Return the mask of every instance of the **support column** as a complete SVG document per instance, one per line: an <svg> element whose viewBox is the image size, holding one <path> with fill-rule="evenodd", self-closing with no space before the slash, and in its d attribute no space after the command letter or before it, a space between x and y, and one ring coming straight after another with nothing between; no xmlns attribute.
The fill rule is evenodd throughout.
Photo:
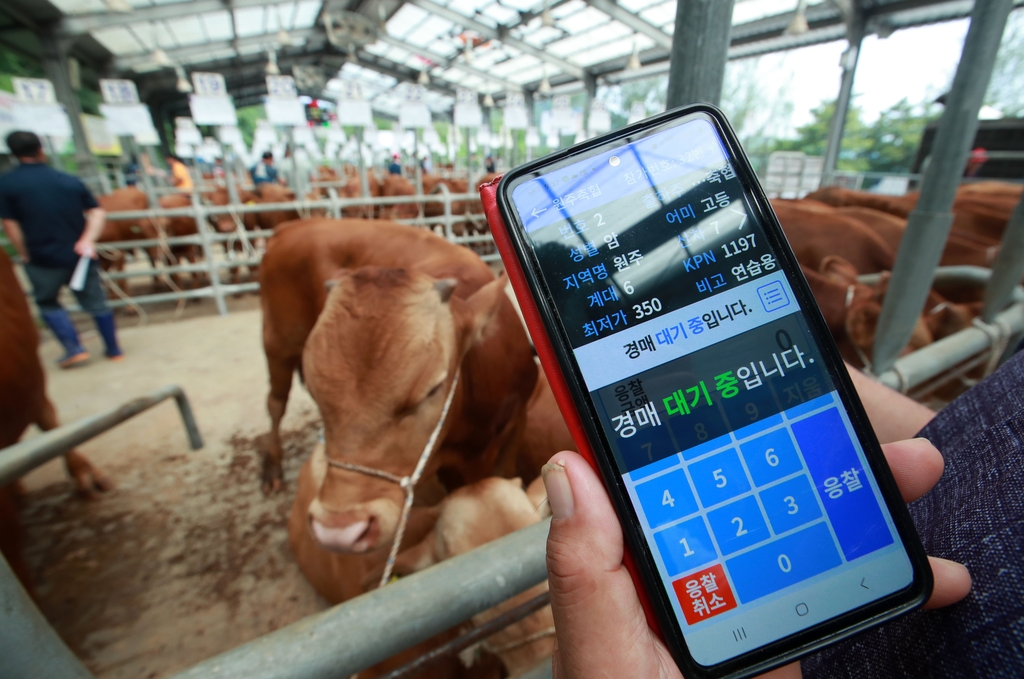
<svg viewBox="0 0 1024 679"><path fill-rule="evenodd" d="M839 91L829 129L823 163L822 187L831 185L837 163L848 113L859 55L865 32L865 17L857 4L853 3L846 9L846 22L848 46L841 59L842 72Z"/></svg>
<svg viewBox="0 0 1024 679"><path fill-rule="evenodd" d="M1010 301L1014 290L1024 275L1024 197L1022 197L1012 214L1002 238L999 251L992 266L992 275L985 291L984 302L981 318L987 323L991 323L995 317Z"/></svg>
<svg viewBox="0 0 1024 679"><path fill-rule="evenodd" d="M672 41L667 98L667 109L700 102L718 105L720 101L729 46L734 0L678 0L675 27Z"/></svg>
<svg viewBox="0 0 1024 679"><path fill-rule="evenodd" d="M591 108L596 97L596 93L597 85L596 78L588 73L585 76L583 81L586 95L586 100L584 109L583 126L583 133L585 137L589 137L589 121Z"/></svg>
<svg viewBox="0 0 1024 679"><path fill-rule="evenodd" d="M0 555L0 629L4 630L0 637L0 655L3 659L5 677L66 677L70 679L94 679L92 675L75 656L42 615L20 584L4 557Z"/></svg>
<svg viewBox="0 0 1024 679"><path fill-rule="evenodd" d="M42 60L46 76L53 84L58 102L64 106L71 123L78 175L84 179L91 179L98 182L95 158L90 151L81 118L81 108L77 95L72 86L67 66L68 60L68 39L60 37L53 28L49 28L39 32L38 37L42 50Z"/></svg>
<svg viewBox="0 0 1024 679"><path fill-rule="evenodd" d="M915 210L911 213L897 254L893 273L879 319L874 346L873 373L880 374L891 367L908 341L925 302L953 222L952 208L978 126L978 115L993 69L1001 37L1014 0L976 0L961 57L950 93L935 136L931 160L922 179L921 193Z"/></svg>

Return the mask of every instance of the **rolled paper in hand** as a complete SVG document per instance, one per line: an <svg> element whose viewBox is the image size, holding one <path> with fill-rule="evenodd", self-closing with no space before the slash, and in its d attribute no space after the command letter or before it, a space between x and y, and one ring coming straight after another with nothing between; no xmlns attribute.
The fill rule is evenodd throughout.
<svg viewBox="0 0 1024 679"><path fill-rule="evenodd" d="M77 292L84 289L85 281L91 259L91 249L81 256L76 266L69 284L70 289Z"/></svg>

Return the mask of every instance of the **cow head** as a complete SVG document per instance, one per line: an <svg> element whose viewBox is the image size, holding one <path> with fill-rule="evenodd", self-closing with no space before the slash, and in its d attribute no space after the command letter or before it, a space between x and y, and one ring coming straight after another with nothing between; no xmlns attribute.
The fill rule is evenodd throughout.
<svg viewBox="0 0 1024 679"><path fill-rule="evenodd" d="M306 343L303 358L303 372L307 386L322 412L327 459L357 464L403 477L412 472L438 420L464 354L478 341L504 301L504 277L489 283L465 299L453 295L459 282L454 279L438 279L405 270L369 267L339 274L333 282L323 310ZM315 472L318 491L308 510L309 527L315 540L326 549L358 554L391 545L405 498L402 489L393 482L325 464ZM464 380L454 401L444 430L458 418L460 396L467 394ZM436 454L426 469L425 480L435 473L438 466ZM445 434L443 430L434 449L441 447Z"/></svg>

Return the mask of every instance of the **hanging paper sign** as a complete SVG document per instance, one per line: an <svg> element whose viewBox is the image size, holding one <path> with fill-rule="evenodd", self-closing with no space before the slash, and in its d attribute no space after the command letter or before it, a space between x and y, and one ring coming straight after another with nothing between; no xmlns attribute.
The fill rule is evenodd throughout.
<svg viewBox="0 0 1024 679"><path fill-rule="evenodd" d="M518 92L508 92L504 104L504 124L508 129L513 130L527 129L529 122L529 118L525 103L525 98L523 94Z"/></svg>
<svg viewBox="0 0 1024 679"><path fill-rule="evenodd" d="M426 103L426 91L423 86L409 84L404 89L404 102L399 108L399 123L404 128L422 128L431 126L431 116L430 111Z"/></svg>
<svg viewBox="0 0 1024 679"><path fill-rule="evenodd" d="M237 126L222 126L217 129L217 136L220 142L224 145L229 145L244 144L243 135Z"/></svg>
<svg viewBox="0 0 1024 679"><path fill-rule="evenodd" d="M30 131L40 136L68 138L72 136L72 129L70 119L61 104L46 104L42 103L32 104L19 101L13 107L16 129Z"/></svg>
<svg viewBox="0 0 1024 679"><path fill-rule="evenodd" d="M237 115L231 98L227 96L216 96L190 95L189 100L190 109L193 119L197 124L206 125L237 125Z"/></svg>
<svg viewBox="0 0 1024 679"><path fill-rule="evenodd" d="M34 78L27 78L13 77L12 83L15 94L19 102L33 104L55 104L56 100L55 91L52 82L46 79Z"/></svg>
<svg viewBox="0 0 1024 679"><path fill-rule="evenodd" d="M202 136L197 128L193 119L184 117L179 117L175 119L175 139L176 145L182 145L195 146L200 145L203 141Z"/></svg>
<svg viewBox="0 0 1024 679"><path fill-rule="evenodd" d="M16 121L14 108L18 100L14 96L3 91L0 91L0 153L8 153L9 151L6 145L6 138L9 133L15 131L16 127Z"/></svg>
<svg viewBox="0 0 1024 679"><path fill-rule="evenodd" d="M297 99L298 94L295 82L292 76L282 75L267 75L266 78L268 97L275 99Z"/></svg>
<svg viewBox="0 0 1024 679"><path fill-rule="evenodd" d="M120 156L122 152L120 141L108 128L107 121L103 117L86 114L82 114L81 119L88 147L93 155L110 156Z"/></svg>
<svg viewBox="0 0 1024 679"><path fill-rule="evenodd" d="M161 142L159 134L155 128L153 129L133 135L137 144L141 146L159 146Z"/></svg>
<svg viewBox="0 0 1024 679"><path fill-rule="evenodd" d="M104 102L107 104L115 104L130 105L139 103L139 97L136 85L133 81L126 79L100 79L99 83Z"/></svg>
<svg viewBox="0 0 1024 679"><path fill-rule="evenodd" d="M560 143L560 137L557 135L548 135L546 138L545 146L551 149L555 149L559 147Z"/></svg>
<svg viewBox="0 0 1024 679"><path fill-rule="evenodd" d="M647 117L647 113L645 105L641 102L634 102L631 107L627 124L632 124L644 119Z"/></svg>
<svg viewBox="0 0 1024 679"><path fill-rule="evenodd" d="M466 128L475 128L480 127L483 123L482 111L479 105L477 93L471 90L463 88L458 88L456 101L453 112L453 121L455 126Z"/></svg>
<svg viewBox="0 0 1024 679"><path fill-rule="evenodd" d="M175 146L175 155L181 158L192 158L195 154L193 146L188 144L176 143Z"/></svg>
<svg viewBox="0 0 1024 679"><path fill-rule="evenodd" d="M226 97L228 94L223 74L207 72L193 72L191 76L195 95L202 97Z"/></svg>
<svg viewBox="0 0 1024 679"><path fill-rule="evenodd" d="M194 153L199 159L211 162L215 159L222 157L222 153L220 145L215 142L212 138L206 138L202 144L195 148Z"/></svg>
<svg viewBox="0 0 1024 679"><path fill-rule="evenodd" d="M373 123L373 119L371 106L369 102L361 100L343 100L338 102L337 115L337 119L340 124L361 127L370 127Z"/></svg>
<svg viewBox="0 0 1024 679"><path fill-rule="evenodd" d="M304 106L298 98L282 99L268 98L264 103L267 119L271 124L290 127L306 125L306 115Z"/></svg>
<svg viewBox="0 0 1024 679"><path fill-rule="evenodd" d="M567 95L560 95L553 98L552 107L551 126L556 131L576 132L572 113L570 97Z"/></svg>
<svg viewBox="0 0 1024 679"><path fill-rule="evenodd" d="M588 120L588 127L591 134L601 134L611 131L611 115L605 108L603 102L594 100L591 104L591 108Z"/></svg>
<svg viewBox="0 0 1024 679"><path fill-rule="evenodd" d="M326 137L329 143L338 144L345 144L347 140L347 137L343 129L335 127L327 128Z"/></svg>
<svg viewBox="0 0 1024 679"><path fill-rule="evenodd" d="M112 104L100 104L99 109L105 120L107 129L115 136L130 136L149 135L151 131L155 133L155 127L148 106L141 104L128 104L124 105Z"/></svg>
<svg viewBox="0 0 1024 679"><path fill-rule="evenodd" d="M530 127L526 130L525 141L526 147L535 148L540 146L540 137L536 127Z"/></svg>
<svg viewBox="0 0 1024 679"><path fill-rule="evenodd" d="M292 139L295 144L310 147L318 148L316 139L311 129L307 126L297 126L293 128L292 135Z"/></svg>

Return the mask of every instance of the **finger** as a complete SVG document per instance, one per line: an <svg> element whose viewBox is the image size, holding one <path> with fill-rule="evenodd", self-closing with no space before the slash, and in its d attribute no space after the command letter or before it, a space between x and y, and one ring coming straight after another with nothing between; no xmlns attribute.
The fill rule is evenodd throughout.
<svg viewBox="0 0 1024 679"><path fill-rule="evenodd" d="M932 595L924 605L925 609L933 609L951 605L965 598L971 590L972 580L968 569L960 563L936 557L929 557L934 579L934 584Z"/></svg>
<svg viewBox="0 0 1024 679"><path fill-rule="evenodd" d="M547 563L558 650L557 668L560 679L602 676L657 676L667 668L675 668L664 648L650 632L632 580L622 564L624 550L622 530L603 485L591 467L577 453L563 452L554 456L542 471L553 517L547 543Z"/></svg>
<svg viewBox="0 0 1024 679"><path fill-rule="evenodd" d="M940 453L927 439L916 438L882 445L882 448L904 500L908 503L919 498L929 491L939 481L944 469L944 461Z"/></svg>

